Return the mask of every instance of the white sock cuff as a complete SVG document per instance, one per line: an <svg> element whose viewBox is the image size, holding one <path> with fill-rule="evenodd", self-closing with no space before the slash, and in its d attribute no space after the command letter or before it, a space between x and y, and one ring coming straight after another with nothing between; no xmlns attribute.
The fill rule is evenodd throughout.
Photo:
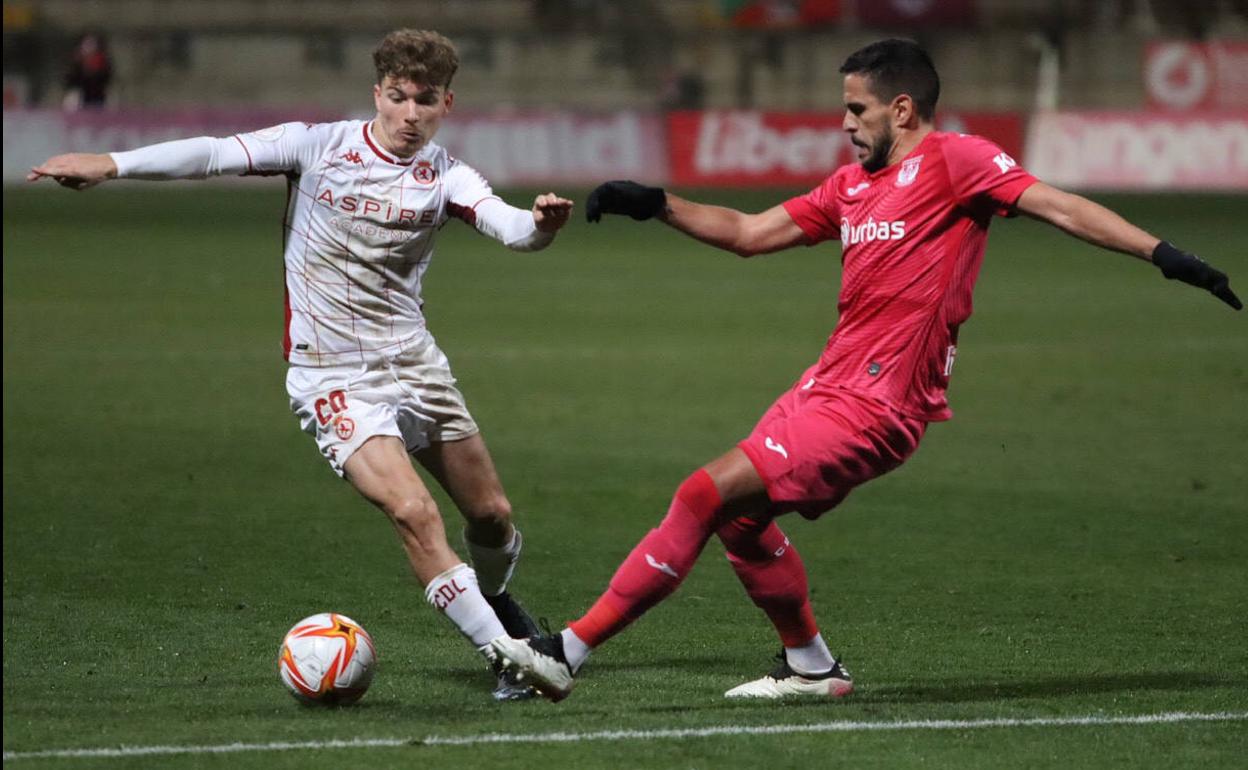
<svg viewBox="0 0 1248 770"><path fill-rule="evenodd" d="M455 625L466 638L488 658L489 654L483 649L493 640L506 635L505 631L493 610L485 600L478 586L475 572L465 564L461 563L443 572L428 583L425 594L429 603Z"/></svg>
<svg viewBox="0 0 1248 770"><path fill-rule="evenodd" d="M561 637L565 656L574 674L578 671L593 650L570 628L565 628L561 633Z"/></svg>
<svg viewBox="0 0 1248 770"><path fill-rule="evenodd" d="M477 584L477 579L474 571L468 565L461 562L436 576L425 586L425 597L428 602L437 606L436 598L443 589L448 586L455 586L457 578L461 582L470 582L475 588ZM457 593L467 586L458 585Z"/></svg>
<svg viewBox="0 0 1248 770"><path fill-rule="evenodd" d="M812 675L822 673L831 669L835 661L821 635L817 634L807 644L800 647L785 647L785 653L786 661L793 670L800 674Z"/></svg>

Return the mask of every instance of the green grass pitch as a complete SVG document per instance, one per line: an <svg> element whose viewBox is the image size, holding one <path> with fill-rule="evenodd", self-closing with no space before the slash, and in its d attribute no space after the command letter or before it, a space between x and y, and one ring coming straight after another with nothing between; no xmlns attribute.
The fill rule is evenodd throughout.
<svg viewBox="0 0 1248 770"><path fill-rule="evenodd" d="M74 748L279 742L931 720L1248 712L1248 317L1126 258L1097 251L1030 221L994 223L973 317L963 329L951 393L956 419L934 427L905 468L865 486L820 522L782 521L808 564L821 629L861 686L842 703L727 703L720 693L767 670L778 643L712 544L680 592L594 656L573 696L563 703L493 704L486 672L460 637L425 604L385 519L335 477L288 411L281 359L280 182L224 187L118 184L88 193L10 188L3 203L4 752ZM454 222L445 229L426 283L427 313L494 454L527 541L514 589L531 609L557 625L586 609L634 543L659 519L681 478L731 445L818 354L834 322L840 250L833 244L741 262L652 223L584 224L580 213L551 249L516 255ZM1244 766L1248 722L1226 722L754 735L526 744L5 760L14 767L414 767L1039 767ZM382 662L372 689L358 708L302 709L281 688L274 659L281 636L295 619L329 609L359 619L376 639ZM1239 196L1104 197L1135 221L1209 258L1248 298L1248 199ZM784 193L713 193L700 196L757 211L784 198ZM439 495L456 534L454 509Z"/></svg>

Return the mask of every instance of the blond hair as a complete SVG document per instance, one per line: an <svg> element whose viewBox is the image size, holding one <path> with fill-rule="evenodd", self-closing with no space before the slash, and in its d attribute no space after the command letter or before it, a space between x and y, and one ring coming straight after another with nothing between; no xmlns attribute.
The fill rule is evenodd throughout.
<svg viewBox="0 0 1248 770"><path fill-rule="evenodd" d="M395 80L406 80L420 85L449 87L459 63L455 46L448 38L434 31L406 29L398 29L387 34L373 54L379 84L387 75Z"/></svg>

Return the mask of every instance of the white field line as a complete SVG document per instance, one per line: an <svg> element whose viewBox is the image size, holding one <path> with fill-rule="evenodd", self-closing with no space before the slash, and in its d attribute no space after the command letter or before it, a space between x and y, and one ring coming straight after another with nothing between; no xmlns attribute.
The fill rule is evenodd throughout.
<svg viewBox="0 0 1248 770"><path fill-rule="evenodd" d="M572 743L594 741L647 741L661 739L805 733L928 730L967 730L993 728L1142 725L1194 722L1248 721L1248 712L1166 712L1131 716L1089 716L1041 718L1005 718L962 720L849 721L804 724L748 726L725 726L681 729L511 734L507 733L443 737L362 739L176 746L124 746L113 748L68 749L2 753L4 761L58 758L112 758L304 750L349 749L430 745L451 746L521 743Z"/></svg>

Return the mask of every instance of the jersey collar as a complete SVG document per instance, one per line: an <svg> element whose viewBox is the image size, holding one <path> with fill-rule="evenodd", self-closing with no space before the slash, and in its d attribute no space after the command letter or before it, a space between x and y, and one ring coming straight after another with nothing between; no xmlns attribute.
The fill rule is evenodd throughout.
<svg viewBox="0 0 1248 770"><path fill-rule="evenodd" d="M913 157L926 147L933 139L937 131L932 130L921 139L920 142L905 155L896 162L876 171L866 175L867 179L875 180L881 178L889 173L898 170L904 161Z"/></svg>
<svg viewBox="0 0 1248 770"><path fill-rule="evenodd" d="M384 161L395 165L404 166L409 166L414 162L416 155L406 159L398 159L383 151L373 137L373 125L375 121L370 121L363 126L363 135L366 142L370 148L378 157Z"/></svg>

